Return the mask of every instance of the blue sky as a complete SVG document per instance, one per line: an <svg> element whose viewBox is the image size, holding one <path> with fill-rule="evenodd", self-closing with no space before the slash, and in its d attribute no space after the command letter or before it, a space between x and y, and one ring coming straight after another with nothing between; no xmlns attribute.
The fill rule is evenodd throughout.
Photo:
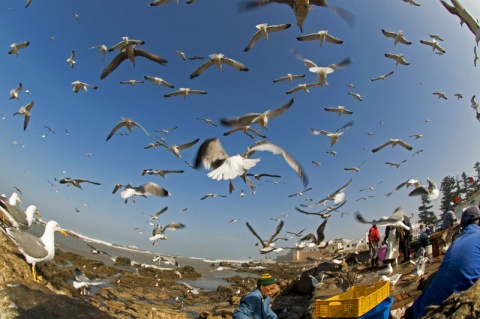
<svg viewBox="0 0 480 319"><path fill-rule="evenodd" d="M442 177L464 172L471 176L479 153L471 139L479 134L480 126L470 105L470 97L479 94L479 70L473 66L474 35L465 27L460 27L458 18L448 13L438 1L419 0L421 7L414 7L402 1L330 1L357 16L353 29L329 9L315 7L310 11L303 28L303 35L323 30L345 42L341 44L296 41L301 34L289 6L274 3L253 11L238 12L240 1L199 0L189 5L172 1L159 7L148 7L149 1L33 1L26 10L22 1L7 0L0 3L1 48L0 107L0 144L4 151L0 161L0 192L8 195L18 187L22 192L23 208L35 203L44 220L56 220L62 227L109 242L134 245L164 253L213 258L262 258L253 244L257 241L244 224L248 221L262 237L268 238L278 224L270 219L288 213L283 231L315 232L322 219L301 214L294 210L308 196L318 201L353 178L346 192L345 216L333 213L325 232L327 240L343 237L361 239L368 227L355 221L352 213L358 210L371 219L391 214L400 205L407 213L416 212L421 198L408 197L405 188L389 197L384 196L407 178L415 178L425 183L428 176L440 186ZM223 137L228 128L206 124L195 118L200 117L219 123L219 119L278 108L294 97L296 102L281 116L271 119L266 130L261 131L270 142L282 147L300 163L308 175L312 189L303 196L287 197L304 189L301 181L281 158L262 151L254 155L262 160L250 172L282 175L281 184L252 180L257 184L256 195L239 179L234 179L235 192L228 194L228 182L211 180L203 168L197 171L190 168L182 160L192 162L201 142L208 138L218 137L229 156L243 152L256 141L240 133ZM137 57L135 67L127 60L103 81L99 75L117 53L108 53L104 62L101 53L90 47L104 44L111 48L123 36L146 41L141 48L166 58L169 62L165 67ZM163 148L143 149L152 141L137 127L127 136L114 135L107 143L105 138L122 117L133 118L153 136L164 137L169 145L186 143L199 137L200 143L183 151L181 160ZM350 57L353 64L328 75L329 86L311 88L309 93L300 91L288 96L283 93L299 84L315 82L317 77L289 52L292 47L322 67ZM242 73L225 65L221 72L213 66L191 81L188 76L204 61L181 60L172 50L184 51L188 57L221 53L246 65L250 71ZM138 185L153 181L172 193L168 198L137 198L136 203L125 204L119 194L111 194L116 183ZM162 226L174 220L186 224L187 229L167 232L168 239L153 247L148 239L152 229L143 214L153 214L166 206L170 208L159 219ZM291 28L260 39L248 53L242 52L260 23L276 24L293 23ZM326 136L309 134L309 128L333 131L349 121L355 122L332 148ZM439 56L418 41L436 33L441 34L446 54ZM173 84L176 88L157 87L149 81L132 87L118 83L127 80L142 80L145 75L158 76ZM65 177L89 179L102 185L83 184L83 190L55 183L54 188L48 182ZM414 146L412 151L388 147L374 154L370 151L391 138L400 138ZM141 176L140 171L147 168L185 170L184 174L169 174L165 180L157 176ZM23 131L23 119L12 114L31 101L35 102L28 128ZM209 94L166 98L162 96L181 87L204 90ZM393 44L393 39L384 37L380 29L396 32L401 29L412 45ZM74 94L71 83L77 80L100 87L96 90ZM404 55L410 66L397 65L383 55L388 52ZM287 73L306 74L305 78L292 82L271 83ZM340 105L353 111L352 115L337 116L322 109ZM7 54L11 43L32 42L16 56ZM462 0L463 4L476 16L480 16L480 6L476 0ZM18 100L9 100L9 93L20 81L24 88ZM72 49L76 51L76 65L72 70L66 61ZM395 73L384 81L372 82L368 79L390 72ZM385 165L386 161L399 162L408 159L398 169ZM434 91L444 91L449 100L437 100ZM208 192L228 196L200 200ZM365 160L359 172L345 171L345 167L357 166ZM361 93L363 103L353 99L347 92ZM153 132L176 126L176 130L166 134ZM358 191L382 181L373 191ZM457 100L454 93L463 93L464 99ZM356 199L369 195L375 196L365 201ZM440 215L438 199L433 207ZM312 161L322 162L322 167L313 166ZM416 141L412 134L425 134ZM335 157L326 153L331 150L338 152ZM291 240L283 246L293 246L296 241ZM134 227L147 230L140 235ZM236 223L226 224L234 218L241 219ZM243 188L246 196L239 196Z"/></svg>

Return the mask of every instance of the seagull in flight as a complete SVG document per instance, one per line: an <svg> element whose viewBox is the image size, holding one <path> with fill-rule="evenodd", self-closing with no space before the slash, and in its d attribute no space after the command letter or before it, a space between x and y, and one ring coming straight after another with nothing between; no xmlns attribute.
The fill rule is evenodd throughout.
<svg viewBox="0 0 480 319"><path fill-rule="evenodd" d="M378 226L398 226L402 227L407 230L410 230L410 227L404 224L403 221L404 214L403 210L399 207L397 207L391 216L386 217L382 217L378 219L369 221L366 220L363 215L359 212L355 212L355 219L361 223L368 224L375 224Z"/></svg>
<svg viewBox="0 0 480 319"><path fill-rule="evenodd" d="M339 107L325 108L324 109L325 111L338 113L339 117L340 116L343 114L351 115L354 112L347 109L343 106L337 106Z"/></svg>
<svg viewBox="0 0 480 319"><path fill-rule="evenodd" d="M169 88L173 88L175 87L171 84L162 79L163 78L148 76L147 75L143 77L145 79L154 83L155 83L156 88L157 87L161 85L165 86Z"/></svg>
<svg viewBox="0 0 480 319"><path fill-rule="evenodd" d="M434 92L433 95L437 95L439 100L441 98L446 100L447 99L448 99L445 93L443 92Z"/></svg>
<svg viewBox="0 0 480 319"><path fill-rule="evenodd" d="M90 180L82 179L66 178L64 178L60 180L59 183L64 184L69 184L66 186L68 186L72 185L81 189L82 189L81 185L80 184L84 182L90 183L96 185L101 185L100 183L91 181Z"/></svg>
<svg viewBox="0 0 480 319"><path fill-rule="evenodd" d="M428 184L428 186L422 185L417 186L414 190L409 193L409 196L426 196L431 200L436 200L439 196L440 192L435 183L429 178L427 178Z"/></svg>
<svg viewBox="0 0 480 319"><path fill-rule="evenodd" d="M215 198L216 197L223 197L223 198L227 197L227 196L214 193L210 193L208 194L207 194L200 199L200 200L204 200L209 197Z"/></svg>
<svg viewBox="0 0 480 319"><path fill-rule="evenodd" d="M371 78L370 81L374 81L383 80L388 77L394 73L394 71L392 71L390 72L377 77Z"/></svg>
<svg viewBox="0 0 480 319"><path fill-rule="evenodd" d="M410 45L413 43L409 41L403 36L403 30L401 30L398 32L396 33L383 29L381 30L384 35L384 36L395 39L394 40L394 45L396 45L398 43L407 44L405 45Z"/></svg>
<svg viewBox="0 0 480 319"><path fill-rule="evenodd" d="M67 60L68 64L69 62L70 68L74 68L76 62L75 61L75 51L73 50L71 50L71 54L69 58Z"/></svg>
<svg viewBox="0 0 480 319"><path fill-rule="evenodd" d="M443 54L447 52L440 46L438 41L435 39L431 40L433 41L424 40L420 40L420 44L421 43L425 45L431 46L434 52L437 50Z"/></svg>
<svg viewBox="0 0 480 319"><path fill-rule="evenodd" d="M157 184L152 182L148 182L137 187L130 185L125 186L124 190L120 194L122 198L127 199L133 196L146 196L151 195L161 197L167 197L171 195L168 191Z"/></svg>
<svg viewBox="0 0 480 319"><path fill-rule="evenodd" d="M33 101L24 106L20 107L19 111L16 112L12 115L17 115L24 116L24 126L23 124L24 131L25 131L27 127L30 120L31 116L30 112L34 105L34 103Z"/></svg>
<svg viewBox="0 0 480 319"><path fill-rule="evenodd" d="M389 53L385 53L385 57L392 59L396 62L396 65L400 64L405 65L409 65L410 63L405 60L403 54L397 54Z"/></svg>
<svg viewBox="0 0 480 319"><path fill-rule="evenodd" d="M134 126L138 126L139 127L150 137L150 135L144 128L144 127L139 124L131 119L121 117L122 121L117 124L111 131L107 137L106 140L107 141L114 135L117 130L124 126L131 132L132 132Z"/></svg>
<svg viewBox="0 0 480 319"><path fill-rule="evenodd" d="M258 123L262 127L266 129L270 119L281 115L287 111L291 106L294 102L296 100L292 98L285 104L275 109L271 110L267 110L262 113L251 113L244 115L240 117L230 118L223 118L219 121L222 125L236 128L243 127L250 125L254 123Z"/></svg>
<svg viewBox="0 0 480 319"><path fill-rule="evenodd" d="M180 153L183 149L189 148L196 144L199 140L198 138L190 142L183 144L177 146L176 144L169 146L166 144L160 144L160 146L162 146L173 153L173 154L179 158L183 158L182 157Z"/></svg>
<svg viewBox="0 0 480 319"><path fill-rule="evenodd" d="M480 24L477 19L473 17L473 16L463 5L459 0L451 0L453 6L447 3L443 0L439 0L442 4L450 13L459 17L462 25L464 22L468 27L475 37L475 42L477 43L477 47L480 40Z"/></svg>
<svg viewBox="0 0 480 319"><path fill-rule="evenodd" d="M310 133L313 135L318 135L322 134L326 136L330 139L331 143L331 147L338 142L339 138L344 132L340 131L343 129L348 128L354 124L354 122L352 121L346 124L338 129L334 132L330 132L323 130L310 129Z"/></svg>
<svg viewBox="0 0 480 319"><path fill-rule="evenodd" d="M18 44L14 43L13 42L10 46L10 51L9 49L8 54L15 54L18 58L19 50L20 50L25 48L29 46L30 42L31 41L26 41Z"/></svg>
<svg viewBox="0 0 480 319"><path fill-rule="evenodd" d="M390 139L389 141L383 144L376 148L372 149L372 152L375 153L387 146L392 144L392 148L396 146L397 145L399 145L410 151L414 148L413 147L402 140L400 139Z"/></svg>
<svg viewBox="0 0 480 319"><path fill-rule="evenodd" d="M329 219L325 219L319 226L316 231L317 235L316 236L312 233L307 234L307 235L300 239L300 241L305 241L309 240L313 242L319 249L323 249L327 247L328 245L328 241L325 246L322 247L320 246L324 239L325 238L324 233L326 225Z"/></svg>
<svg viewBox="0 0 480 319"><path fill-rule="evenodd" d="M398 163L394 162L386 162L386 164L387 164L393 167L393 166L398 169L401 165L402 164L407 161L406 159Z"/></svg>
<svg viewBox="0 0 480 319"><path fill-rule="evenodd" d="M303 74L297 74L295 75L291 73L289 73L285 76L281 77L274 80L272 81L275 83L281 82L284 81L289 81L290 83L295 79L303 78L307 75Z"/></svg>
<svg viewBox="0 0 480 319"><path fill-rule="evenodd" d="M75 93L77 93L81 90L84 90L86 93L87 91L87 87L89 87L95 90L98 90L98 86L91 85L77 80L77 81L72 82L73 88L72 88Z"/></svg>
<svg viewBox="0 0 480 319"><path fill-rule="evenodd" d="M258 30L253 36L245 48L243 52L248 52L256 43L261 37L264 37L268 41L269 33L274 32L279 32L287 29L291 27L291 24L272 25L268 26L267 23L257 24L256 27Z"/></svg>
<svg viewBox="0 0 480 319"><path fill-rule="evenodd" d="M184 100L186 100L187 96L190 94L197 94L204 95L208 93L206 91L193 89L187 88L180 88L176 91L174 91L164 95L164 97L182 96L183 96Z"/></svg>
<svg viewBox="0 0 480 319"><path fill-rule="evenodd" d="M303 35L296 38L299 41L318 41L320 45L321 47L325 41L330 43L337 44L341 44L344 42L343 41L339 39L328 34L328 30L320 30L318 32L306 35Z"/></svg>
<svg viewBox="0 0 480 319"><path fill-rule="evenodd" d="M309 187L311 188L308 188L300 192L293 194L292 194L287 197L302 196L303 196L305 192L306 192L313 189L314 188Z"/></svg>
<svg viewBox="0 0 480 319"><path fill-rule="evenodd" d="M222 69L223 64L224 64L228 65L240 71L249 71L249 70L246 66L239 62L229 58L225 58L224 54L219 53L217 54L211 54L209 55L211 59L207 61L202 64L190 75L190 79L196 78L197 77L208 68L211 66L216 65L221 72Z"/></svg>
<svg viewBox="0 0 480 319"><path fill-rule="evenodd" d="M23 87L22 83L19 83L18 87L14 89L11 89L10 92L10 99L17 99L18 101L19 97L19 93L22 91Z"/></svg>
<svg viewBox="0 0 480 319"><path fill-rule="evenodd" d="M275 231L268 240L269 241L264 241L255 231L250 225L247 221L246 225L253 235L259 239L260 243L263 247L260 251L261 254L265 254L270 252L274 250L272 243L275 238L280 232L284 225L284 221L282 220L277 227Z"/></svg>

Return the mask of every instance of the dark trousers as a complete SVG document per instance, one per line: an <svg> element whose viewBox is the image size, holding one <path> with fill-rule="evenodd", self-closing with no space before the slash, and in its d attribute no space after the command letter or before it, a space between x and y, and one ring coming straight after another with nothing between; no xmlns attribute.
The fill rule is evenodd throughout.
<svg viewBox="0 0 480 319"><path fill-rule="evenodd" d="M410 260L410 235L409 237L403 240L400 240L399 245L399 249L402 253L404 257L404 260Z"/></svg>

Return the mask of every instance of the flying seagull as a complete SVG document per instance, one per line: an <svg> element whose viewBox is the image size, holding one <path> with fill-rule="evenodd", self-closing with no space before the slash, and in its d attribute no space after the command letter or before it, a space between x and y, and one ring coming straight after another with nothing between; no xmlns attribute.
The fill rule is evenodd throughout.
<svg viewBox="0 0 480 319"><path fill-rule="evenodd" d="M74 68L76 62L75 61L75 51L73 50L71 50L71 54L69 58L67 60L68 64L69 62L70 68Z"/></svg>
<svg viewBox="0 0 480 319"><path fill-rule="evenodd" d="M77 93L81 90L84 90L86 93L87 91L87 87L90 87L95 90L98 90L98 86L91 85L77 80L77 81L72 82L73 88L72 88L75 93Z"/></svg>
<svg viewBox="0 0 480 319"><path fill-rule="evenodd" d="M160 146L162 146L173 153L173 154L179 158L183 158L182 157L180 153L183 149L189 148L196 144L199 140L198 138L190 142L183 144L177 146L176 144L169 146L166 144L160 144Z"/></svg>
<svg viewBox="0 0 480 319"><path fill-rule="evenodd" d="M17 115L24 116L24 126L23 124L24 131L25 131L27 127L30 120L31 116L30 112L33 106L34 106L34 102L33 101L27 104L27 105L20 107L19 111L16 112L12 115Z"/></svg>
<svg viewBox="0 0 480 319"><path fill-rule="evenodd" d="M407 161L406 159L398 163L394 162L386 162L386 164L387 164L398 169L401 165L402 164Z"/></svg>
<svg viewBox="0 0 480 319"><path fill-rule="evenodd" d="M235 128L244 127L254 123L258 123L262 127L266 129L270 119L281 115L289 109L294 102L296 100L292 98L292 99L282 106L272 110L268 110L261 113L249 113L240 117L228 118L224 118L220 119L220 123L225 126L233 127Z"/></svg>
<svg viewBox="0 0 480 319"><path fill-rule="evenodd" d="M411 145L408 144L400 139L390 139L389 141L383 144L376 148L372 149L372 152L375 153L387 146L392 144L392 148L396 146L397 145L399 145L410 151L413 149Z"/></svg>
<svg viewBox="0 0 480 319"><path fill-rule="evenodd" d="M402 227L407 230L410 230L410 227L404 224L403 221L404 213L403 211L399 206L390 217L382 217L378 219L369 221L367 221L359 211L355 212L355 219L361 223L368 224L374 224L378 226L398 226Z"/></svg>
<svg viewBox="0 0 480 319"><path fill-rule="evenodd" d="M424 40L420 40L420 43L427 45L432 47L433 51L437 50L443 54L447 52L440 46L438 41L435 39L431 40L433 41Z"/></svg>
<svg viewBox="0 0 480 319"><path fill-rule="evenodd" d="M336 112L340 117L343 114L351 115L354 112L347 109L343 106L337 106L339 107L325 108L324 109L325 111L332 112Z"/></svg>
<svg viewBox="0 0 480 319"><path fill-rule="evenodd" d="M103 57L104 62L105 61L105 57L106 55L107 49L106 45L100 45L96 46L90 47L90 49L98 49L98 51L102 53Z"/></svg>
<svg viewBox="0 0 480 319"><path fill-rule="evenodd" d="M185 228L186 226L185 224L177 222L172 222L163 227L159 224L157 224L155 228L152 232L152 236L148 239L152 241L153 241L152 245L156 245L158 242L158 240L166 240L168 239L164 232L167 230L176 230Z"/></svg>
<svg viewBox="0 0 480 319"><path fill-rule="evenodd" d="M25 41L27 42L18 43L20 44L13 43L10 45L10 49L8 52L8 54L15 54L18 58L19 50L20 50L25 48L29 46L30 42L31 41Z"/></svg>
<svg viewBox="0 0 480 319"><path fill-rule="evenodd" d="M370 81L386 80L385 79L385 78L393 74L395 72L393 71L390 72L385 74L377 77L371 78Z"/></svg>
<svg viewBox="0 0 480 319"><path fill-rule="evenodd" d="M397 54L389 53L385 53L385 57L392 59L396 62L396 65L400 64L405 65L409 65L410 63L405 60L403 56L403 54Z"/></svg>
<svg viewBox="0 0 480 319"><path fill-rule="evenodd" d="M320 246L324 239L325 238L324 233L326 225L329 219L325 219L319 226L317 229L317 234L316 236L312 233L307 234L307 235L300 239L300 241L304 241L311 240L319 249L323 249L327 247L328 245L328 241L325 246Z"/></svg>
<svg viewBox="0 0 480 319"><path fill-rule="evenodd" d="M161 197L167 197L171 195L168 191L157 184L152 182L148 182L137 187L135 187L131 185L127 185L121 193L121 197L125 199L127 199L135 195L138 196L144 196L151 195Z"/></svg>
<svg viewBox="0 0 480 319"><path fill-rule="evenodd" d="M261 254L265 254L270 252L274 250L275 249L272 244L275 238L280 232L283 227L285 221L281 220L275 231L272 235L268 240L269 241L264 241L255 231L250 225L247 221L246 225L253 235L259 239L260 243L263 247L260 251Z"/></svg>
<svg viewBox="0 0 480 319"><path fill-rule="evenodd" d="M250 10L263 7L271 3L275 3L284 4L288 5L294 12L296 19L297 26L299 27L301 32L303 32L303 26L304 22L307 17L308 13L312 8L311 5L321 6L327 8L331 10L351 26L353 26L355 20L355 16L348 11L342 8L335 6L328 5L325 0L312 0L308 1L288 0L248 0L240 3L240 11Z"/></svg>
<svg viewBox="0 0 480 319"><path fill-rule="evenodd" d="M164 95L164 97L181 96L183 96L185 101L189 94L199 94L203 95L207 94L207 92L202 90L196 90L188 88L180 88L176 91L174 91Z"/></svg>
<svg viewBox="0 0 480 319"><path fill-rule="evenodd" d="M351 178L348 182L335 191L324 198L312 204L304 206L305 205L300 205L302 206L311 208L325 203L326 201L331 200L336 204L343 202L345 198L345 195L344 190L348 187L352 180Z"/></svg>
<svg viewBox="0 0 480 319"><path fill-rule="evenodd" d="M116 57L105 67L101 74L100 79L104 79L116 69L121 63L127 59L130 59L135 66L135 57L143 57L155 62L161 65L165 65L168 61L162 57L157 55L140 49L136 49L134 44L128 44L120 49L120 53L118 53ZM108 51L112 51L111 47Z"/></svg>
<svg viewBox="0 0 480 319"><path fill-rule="evenodd" d="M22 91L23 87L22 83L19 83L18 87L14 89L11 89L10 92L10 99L17 99L18 101L19 97L19 93Z"/></svg>
<svg viewBox="0 0 480 319"><path fill-rule="evenodd" d="M328 30L321 30L319 31L311 34L300 36L296 38L299 41L318 41L320 45L321 47L325 41L330 43L337 44L341 44L344 42L343 41L339 39L328 34Z"/></svg>
<svg viewBox="0 0 480 319"><path fill-rule="evenodd" d="M157 170L145 169L141 171L141 174L142 176L146 174L151 175L156 175L160 176L165 179L166 179L166 174L175 173L184 173L184 170Z"/></svg>
<svg viewBox="0 0 480 319"><path fill-rule="evenodd" d="M101 185L101 184L97 182L93 182L85 179L78 179L68 178L64 178L60 180L59 183L63 184L67 184L67 186L68 186L72 185L81 189L82 189L81 185L80 184L84 182L90 183L96 185Z"/></svg>
<svg viewBox="0 0 480 319"><path fill-rule="evenodd" d="M303 74L295 74L289 73L285 76L281 77L274 80L272 81L275 83L281 82L284 81L289 81L290 83L295 79L303 78L307 75Z"/></svg>
<svg viewBox="0 0 480 319"><path fill-rule="evenodd" d="M422 185L417 186L414 190L409 193L409 196L427 196L430 200L434 200L438 198L440 192L435 183L429 178L427 178L428 184L428 186Z"/></svg>
<svg viewBox="0 0 480 319"><path fill-rule="evenodd" d="M244 49L245 53L249 51L256 43L261 37L264 37L268 41L269 33L273 32L277 32L285 30L291 27L291 24L272 25L268 26L267 23L257 24L256 27L258 30L253 36L247 45Z"/></svg>
<svg viewBox="0 0 480 319"><path fill-rule="evenodd" d="M175 87L171 84L162 79L163 78L148 76L144 76L144 80L145 79L154 83L157 88L160 84L161 85L171 88L173 88Z"/></svg>
<svg viewBox="0 0 480 319"><path fill-rule="evenodd" d="M403 35L403 30L401 30L398 32L397 33L382 29L382 33L387 37L395 39L394 40L394 45L396 45L398 43L407 44L405 45L410 45L413 43L409 41L405 39L405 38Z"/></svg>
<svg viewBox="0 0 480 319"><path fill-rule="evenodd" d="M215 65L219 68L220 72L222 69L222 65L225 64L230 66L240 71L249 71L249 69L244 65L239 62L229 58L225 58L224 54L218 53L220 54L211 54L209 55L211 59L207 61L202 64L190 75L190 79L192 79L198 76L208 68L211 66Z"/></svg>
<svg viewBox="0 0 480 319"><path fill-rule="evenodd" d="M459 17L461 22L461 24L466 23L471 32L474 34L477 45L480 41L480 24L477 19L475 19L472 15L463 5L459 0L451 0L453 6L447 3L443 0L439 0L442 4L450 13Z"/></svg>
<svg viewBox="0 0 480 319"><path fill-rule="evenodd" d="M111 131L107 137L106 140L107 141L114 135L117 130L124 126L125 126L131 133L134 126L138 126L139 127L150 137L150 135L142 126L131 119L127 118L120 118L123 120L117 124Z"/></svg>
<svg viewBox="0 0 480 319"><path fill-rule="evenodd" d="M326 136L330 139L331 145L331 147L338 142L339 138L344 132L340 131L343 129L348 128L354 124L354 123L355 122L351 121L341 127L334 132L330 132L323 130L310 129L310 133L313 135L319 135L321 134Z"/></svg>

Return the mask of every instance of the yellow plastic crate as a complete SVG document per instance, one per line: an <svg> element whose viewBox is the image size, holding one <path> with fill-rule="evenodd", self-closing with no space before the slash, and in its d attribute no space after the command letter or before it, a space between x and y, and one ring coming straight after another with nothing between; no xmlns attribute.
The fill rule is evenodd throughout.
<svg viewBox="0 0 480 319"><path fill-rule="evenodd" d="M355 286L351 287L348 291L325 300L315 300L315 316L318 318L353 318L361 316L379 304L385 299L390 296L390 281L382 281L369 284Z"/></svg>

